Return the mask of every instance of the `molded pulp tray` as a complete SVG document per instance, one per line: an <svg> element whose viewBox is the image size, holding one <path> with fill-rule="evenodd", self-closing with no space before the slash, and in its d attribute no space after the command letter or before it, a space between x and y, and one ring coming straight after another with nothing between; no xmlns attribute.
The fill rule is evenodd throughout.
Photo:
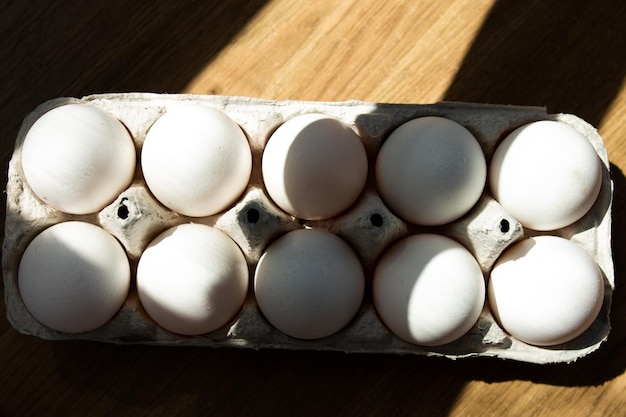
<svg viewBox="0 0 626 417"><path fill-rule="evenodd" d="M614 279L610 240L612 185L607 154L601 138L592 126L572 115L547 114L544 108L448 103L426 105L349 102L318 102L272 101L240 97L129 93L86 96L82 99L62 98L44 103L26 118L18 136L8 175L6 224L3 246L3 269L7 315L10 322L20 332L51 340L78 339L128 344L190 345L194 346L323 350L444 356L452 359L475 356L486 356L538 363L571 362L597 349L610 333L609 315ZM307 227L328 230L344 238L360 256L369 282L378 257L390 243L403 236L424 231L442 233L464 244L476 257L486 277L499 254L514 241L539 233L522 228L489 194L487 186L478 203L468 214L453 223L438 228L426 228L408 224L392 214L381 201L374 184L372 166L381 144L391 131L404 122L422 116L442 116L460 123L473 133L482 147L488 162L500 139L517 127L536 120L557 120L573 126L589 139L603 163L603 184L597 201L589 213L575 224L550 233L575 241L587 250L598 264L605 278L605 297L602 309L594 324L581 336L563 345L547 348L534 347L516 340L501 329L493 318L487 302L478 321L467 334L455 342L440 347L423 347L410 344L392 335L378 319L368 289L357 316L340 332L320 340L300 340L289 337L274 329L258 310L251 288L240 314L228 325L207 335L188 337L170 333L156 325L141 308L133 282L126 303L112 320L96 330L78 334L66 334L45 327L32 317L19 297L17 271L21 255L32 238L47 226L67 220L81 220L99 225L116 237L126 249L133 271L144 248L158 233L171 226L191 222L205 223L221 229L237 242L247 258L252 280L255 265L263 251L275 238L288 231ZM200 218L188 218L165 208L152 197L138 167L132 184L107 207L91 215L69 215L49 208L38 200L24 181L20 163L21 145L29 128L43 113L57 106L74 102L84 103L105 109L122 121L133 137L139 154L146 132L156 119L171 107L192 104L206 105L223 111L242 127L249 139L253 157L252 176L247 189L233 207L218 215ZM370 162L368 183L359 200L345 213L331 220L303 222L284 213L273 204L263 187L260 168L263 148L270 135L281 123L299 114L313 112L334 116L351 126L362 137Z"/></svg>

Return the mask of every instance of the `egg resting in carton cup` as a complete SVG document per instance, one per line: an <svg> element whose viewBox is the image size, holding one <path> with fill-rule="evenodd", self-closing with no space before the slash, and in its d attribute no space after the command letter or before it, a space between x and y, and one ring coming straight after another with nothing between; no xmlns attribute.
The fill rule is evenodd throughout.
<svg viewBox="0 0 626 417"><path fill-rule="evenodd" d="M189 345L197 346L325 350L349 352L411 354L457 358L484 356L538 363L572 362L598 349L610 332L609 314L614 281L610 239L612 187L607 152L596 129L574 115L548 114L544 108L444 102L430 105L369 103L356 101L335 102L274 101L242 97L124 93L87 96L81 99L61 98L44 103L24 119L9 167L3 265L7 318L19 332L51 340L80 339L126 344ZM526 343L506 332L494 317L487 295L471 326L443 344L417 344L395 335L374 306L372 285L377 264L390 247L408 237L427 235L443 237L470 252L487 287L491 269L505 250L526 239L544 235L560 237L585 251L599 268L603 289L598 315L580 336L556 345L542 346ZM484 157L487 169L500 142L516 129L538 121L556 121L577 130L591 144L600 159L601 185L593 205L578 221L555 230L539 231L525 227L496 201L487 182L465 213L439 224L414 224L398 216L378 189L375 165L382 146L395 130L407 122L431 117L456 123L474 137ZM36 319L23 300L19 283L20 263L30 243L51 226L74 222L89 225L116 241L128 263L128 272L115 287L118 301L112 301L90 330L53 328ZM255 275L261 256L290 232L311 230L340 239L361 266L362 278L357 278L350 291L359 291L359 279L363 280L362 296L337 329L330 329L320 337L295 337L267 311L265 315L255 297ZM214 315L217 325L195 331L173 330L147 311L146 295L142 303L137 272L143 253L164 233L189 224L207 227L232 240L241 253L236 273L240 286L236 286L241 305L235 313L228 311ZM51 110L70 103L102 111L119 121L126 131L115 134L129 137L135 151L134 155L122 144L124 157L104 164L100 171L121 179L111 190L101 191L110 197L97 209L74 210L44 201L26 181L22 164L24 140L34 123ZM234 182L213 211L181 213L148 186L142 167L142 151L149 131L164 114L183 111L187 108L201 108L219 118L225 115L242 134L237 140L248 139L250 162L240 161L240 172L249 179ZM262 161L270 138L287 122L306 115L322 115L348 129L346 135L360 139L367 164L363 180L358 173L354 183L362 183L361 193L334 214L305 219L276 203L264 181ZM97 259L101 253L98 244L85 244ZM184 146L185 141L172 142L172 158L176 158L176 146ZM203 267L214 274L213 263ZM115 249L109 257L121 256ZM189 312L175 311L182 317ZM168 274L178 275L175 268Z"/></svg>

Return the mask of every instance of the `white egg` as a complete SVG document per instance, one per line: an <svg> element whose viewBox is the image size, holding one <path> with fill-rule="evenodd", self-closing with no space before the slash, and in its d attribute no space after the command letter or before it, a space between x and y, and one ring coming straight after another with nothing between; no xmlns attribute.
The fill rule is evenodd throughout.
<svg viewBox="0 0 626 417"><path fill-rule="evenodd" d="M373 292L375 308L381 319L394 334L410 343L426 346L436 346L452 342L467 333L477 321L483 308L485 297L485 284L481 270L476 260L467 249L455 241L442 235L428 234L420 234L407 237L395 243L382 256L375 269L373 281Z"/></svg>
<svg viewBox="0 0 626 417"><path fill-rule="evenodd" d="M403 219L416 224L429 226L440 225L454 221L469 211L478 200L484 188L486 179L486 161L480 145L471 133L463 126L451 120L440 117L421 117L407 122L396 128L384 142L377 157L376 166L376 182L381 196L388 207Z"/></svg>
<svg viewBox="0 0 626 417"><path fill-rule="evenodd" d="M195 217L210 216L228 208L244 191L250 178L252 166L252 158L250 146L242 129L222 111L199 105L188 105L170 109L155 122L146 135L141 154L141 163L144 177L149 189L161 203L170 209L184 215Z"/></svg>
<svg viewBox="0 0 626 417"><path fill-rule="evenodd" d="M94 106L83 104L67 104L50 110L40 117L27 132L22 147L21 163L26 181L35 194L44 202L54 208L72 214L84 214L96 212L114 200L130 183L134 175L136 162L136 152L133 140L123 124L107 112Z"/></svg>
<svg viewBox="0 0 626 417"><path fill-rule="evenodd" d="M359 259L347 243L332 233L318 230L297 230L286 234L273 243L261 257L255 272L254 288L257 302L261 311L265 317L275 328L292 337L303 339L318 339L334 334L348 324L360 307L364 291L364 274Z"/></svg>
<svg viewBox="0 0 626 417"><path fill-rule="evenodd" d="M368 161L364 146L357 134L339 120L320 114L304 114L289 120L279 127L271 136L265 148L262 161L262 171L264 183L270 196L279 207L293 216L309 220L327 219L337 215L349 207L359 196L366 182Z"/></svg>
<svg viewBox="0 0 626 417"><path fill-rule="evenodd" d="M524 226L532 229L544 231L562 228L578 220L587 213L594 203L599 193L602 181L602 171L600 159L589 141L579 132L571 126L555 121L539 121L521 127L509 134L497 148L490 164L489 182L493 196L506 210Z"/></svg>
<svg viewBox="0 0 626 417"><path fill-rule="evenodd" d="M20 261L18 273L18 284L21 297L30 313L41 323L55 330L72 333L85 332L93 330L108 322L122 306L128 294L130 283L130 267L125 251L117 240L101 228L92 224L76 221L54 224L38 234L27 247Z"/></svg>
<svg viewBox="0 0 626 417"><path fill-rule="evenodd" d="M564 238L553 236L540 236L526 239L515 245L502 254L492 269L488 286L489 304L496 318L503 328L513 336L527 343L540 346L557 345L571 340L583 333L593 322L597 316L603 303L604 289L603 277L593 258L578 245Z"/></svg>
<svg viewBox="0 0 626 417"><path fill-rule="evenodd" d="M227 324L241 308L247 294L249 274L245 257L234 241L224 233L209 226L198 224L185 224L170 228L162 233L151 242L140 258L137 273L137 288L140 302L150 317L162 327L172 332L184 335L198 335L211 332Z"/></svg>

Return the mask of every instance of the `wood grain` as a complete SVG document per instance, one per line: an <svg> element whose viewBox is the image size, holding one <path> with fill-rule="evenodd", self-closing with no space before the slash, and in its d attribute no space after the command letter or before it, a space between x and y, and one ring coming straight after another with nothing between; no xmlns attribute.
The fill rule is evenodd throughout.
<svg viewBox="0 0 626 417"><path fill-rule="evenodd" d="M279 99L338 100L357 99L382 102L425 103L448 100L547 106L550 112L572 112L596 125L607 143L615 187L614 212L614 253L617 289L613 299L611 339L597 352L573 364L541 366L485 359L454 361L417 357L301 352L119 346L86 342L49 342L17 334L2 315L0 319L0 416L55 415L210 415L475 416L624 416L626 408L626 298L624 294L626 190L625 118L626 106L626 3L617 1L573 2L493 0L389 1L362 0L299 2L286 0L206 2L188 0L141 2L85 2L65 0L54 2L25 1L0 3L0 133L4 176L21 120L41 102L56 97L127 91L240 95Z"/></svg>

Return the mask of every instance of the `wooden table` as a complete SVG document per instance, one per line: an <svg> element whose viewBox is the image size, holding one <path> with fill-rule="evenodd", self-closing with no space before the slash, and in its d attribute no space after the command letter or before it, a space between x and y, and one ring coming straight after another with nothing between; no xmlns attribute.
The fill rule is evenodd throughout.
<svg viewBox="0 0 626 417"><path fill-rule="evenodd" d="M5 168L22 118L42 102L55 97L130 91L240 95L278 99L337 100L356 99L379 102L428 103L444 100L547 106L550 112L572 112L598 127L608 149L615 186L614 215L614 255L618 287L613 300L611 337L599 351L573 364L540 366L492 359L447 360L422 357L279 351L121 346L84 342L49 342L16 333L3 316L0 320L0 416L200 415L481 416L626 416L626 298L623 275L625 271L626 139L626 2L603 0L587 2L492 0L388 1L360 0L295 2L290 0L178 1L127 2L122 0L83 2L66 0L53 2L29 1L3 2L0 12L0 131L2 159Z"/></svg>

